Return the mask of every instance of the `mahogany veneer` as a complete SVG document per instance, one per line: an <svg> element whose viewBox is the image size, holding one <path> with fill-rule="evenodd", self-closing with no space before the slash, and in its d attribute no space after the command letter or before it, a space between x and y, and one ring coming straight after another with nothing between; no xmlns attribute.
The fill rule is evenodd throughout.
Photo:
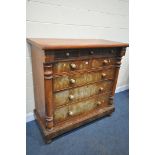
<svg viewBox="0 0 155 155"><path fill-rule="evenodd" d="M35 108L34 112L46 142L50 142L52 138L77 127L101 117L110 115L114 110L113 98L115 91L119 70L121 63L121 58L125 55L126 47L128 47L128 43L122 43L104 40L92 39L46 39L32 38L26 40L31 44L32 54L32 63L34 87L35 101Z"/></svg>

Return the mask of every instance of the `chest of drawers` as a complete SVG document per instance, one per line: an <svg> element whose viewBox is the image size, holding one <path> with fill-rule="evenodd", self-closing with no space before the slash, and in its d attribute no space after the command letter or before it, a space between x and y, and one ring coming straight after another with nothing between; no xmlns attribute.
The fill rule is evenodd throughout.
<svg viewBox="0 0 155 155"><path fill-rule="evenodd" d="M113 96L114 96L117 80L122 57L125 53L126 48L129 45L125 43L114 42L105 40L81 39L45 39L33 38L27 40L31 45L32 62L33 78L35 101L35 109L34 111L37 122L38 122L46 142L50 142L51 139L70 130L92 121L98 118L109 115L114 111Z"/></svg>

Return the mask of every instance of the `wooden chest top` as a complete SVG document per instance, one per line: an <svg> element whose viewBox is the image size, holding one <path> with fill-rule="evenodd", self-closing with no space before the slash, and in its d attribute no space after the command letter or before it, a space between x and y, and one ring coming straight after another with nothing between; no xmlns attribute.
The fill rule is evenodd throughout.
<svg viewBox="0 0 155 155"><path fill-rule="evenodd" d="M124 43L111 41L107 40L99 39L62 39L52 38L54 39L48 38L31 38L27 39L28 42L44 50L55 49L63 49L80 48L100 48L117 47L128 47L129 45L128 43Z"/></svg>

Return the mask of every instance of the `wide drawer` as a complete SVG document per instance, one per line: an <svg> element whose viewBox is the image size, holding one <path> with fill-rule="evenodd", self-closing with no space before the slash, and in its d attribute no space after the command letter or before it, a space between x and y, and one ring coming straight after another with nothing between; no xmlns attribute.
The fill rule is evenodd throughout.
<svg viewBox="0 0 155 155"><path fill-rule="evenodd" d="M66 75L62 76L55 77L53 80L53 89L55 91L53 92L62 90L75 87L80 86L87 84L88 84L101 81L104 80L113 80L115 76L115 69L114 67L112 68L108 68L97 71L87 72L80 73L78 72L75 74Z"/></svg>
<svg viewBox="0 0 155 155"><path fill-rule="evenodd" d="M75 116L76 116L90 112L92 110L94 110L100 108L105 108L109 106L109 95L104 95L106 96L102 96L93 98L73 104L63 107L56 109L54 113L54 121L55 123L63 121L74 117Z"/></svg>
<svg viewBox="0 0 155 155"><path fill-rule="evenodd" d="M112 91L113 81L111 80L106 80L104 81L84 86L71 89L62 91L55 93L54 92L53 99L54 103L56 107L58 107L65 104L68 104L72 103L77 102L85 98L90 98L88 97L94 96L98 94L99 94Z"/></svg>
<svg viewBox="0 0 155 155"><path fill-rule="evenodd" d="M53 68L53 73L56 74L60 74L65 73L78 71L82 70L86 70L91 69L98 68L110 65L115 65L117 61L117 59L113 58L93 58L91 59L77 60L69 61L55 62Z"/></svg>

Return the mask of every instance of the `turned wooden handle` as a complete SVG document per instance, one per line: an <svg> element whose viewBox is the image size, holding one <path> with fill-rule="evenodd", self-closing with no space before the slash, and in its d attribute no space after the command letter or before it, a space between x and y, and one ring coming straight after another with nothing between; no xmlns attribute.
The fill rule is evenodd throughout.
<svg viewBox="0 0 155 155"><path fill-rule="evenodd" d="M107 76L106 75L105 73L102 73L102 76L103 78Z"/></svg>
<svg viewBox="0 0 155 155"><path fill-rule="evenodd" d="M76 64L70 64L71 68L74 69L77 67Z"/></svg>
<svg viewBox="0 0 155 155"><path fill-rule="evenodd" d="M74 99L74 95L69 95L69 99L72 100Z"/></svg>
<svg viewBox="0 0 155 155"><path fill-rule="evenodd" d="M103 63L104 64L108 64L110 62L108 60L104 60Z"/></svg>
<svg viewBox="0 0 155 155"><path fill-rule="evenodd" d="M68 112L69 116L73 116L73 112L71 111Z"/></svg>
<svg viewBox="0 0 155 155"><path fill-rule="evenodd" d="M99 102L98 100L97 105L101 105L102 104L100 100Z"/></svg>
<svg viewBox="0 0 155 155"><path fill-rule="evenodd" d="M90 54L93 55L94 53L94 51L90 51Z"/></svg>
<svg viewBox="0 0 155 155"><path fill-rule="evenodd" d="M76 80L75 82L75 79L70 79L70 83L75 84Z"/></svg>
<svg viewBox="0 0 155 155"><path fill-rule="evenodd" d="M67 51L66 56L70 56L70 53L68 52Z"/></svg>
<svg viewBox="0 0 155 155"><path fill-rule="evenodd" d="M104 90L103 87L100 87L99 90L102 91Z"/></svg>

